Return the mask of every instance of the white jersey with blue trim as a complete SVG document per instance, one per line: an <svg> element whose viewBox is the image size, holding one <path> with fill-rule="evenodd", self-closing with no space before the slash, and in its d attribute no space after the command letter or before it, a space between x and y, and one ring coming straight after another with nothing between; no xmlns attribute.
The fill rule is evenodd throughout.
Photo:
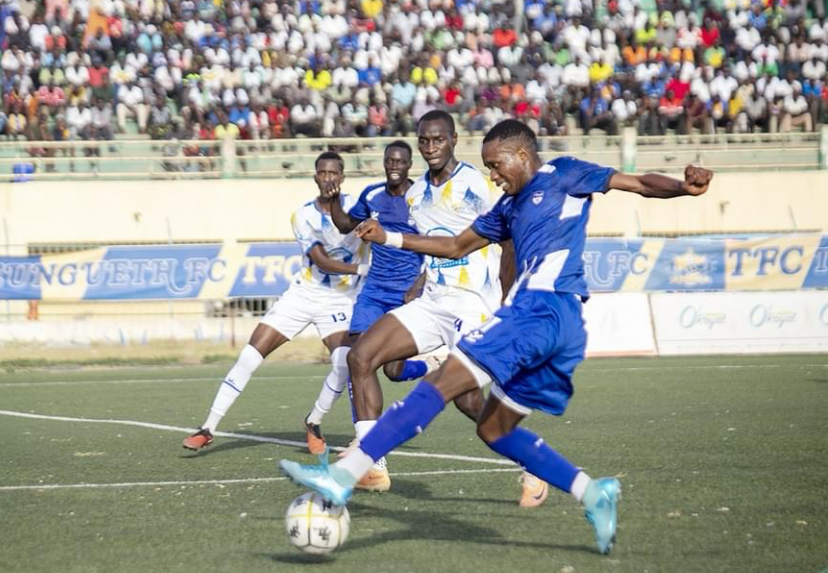
<svg viewBox="0 0 828 573"><path fill-rule="evenodd" d="M291 222L293 233L302 251L303 265L294 277L300 279L309 285L347 293L356 291L360 285L360 277L356 275L342 274L331 274L321 271L310 259L309 252L317 243L323 247L330 258L352 264L367 264L370 256L370 248L352 232L346 235L341 234L334 224L330 215L319 209L316 199L305 204L292 215ZM349 195L341 194L340 198L343 209L346 213L357 201Z"/></svg>
<svg viewBox="0 0 828 573"><path fill-rule="evenodd" d="M420 234L426 236L457 236L469 227L481 215L487 212L494 205L498 194L496 189L480 171L468 163L460 161L445 184L438 186L431 183L428 171L413 184L405 194L411 217ZM458 260L453 260L430 256L425 256L425 266L428 280L435 283L469 290L480 294L491 308L499 307L502 294L499 276L501 249L497 246L488 246Z"/></svg>

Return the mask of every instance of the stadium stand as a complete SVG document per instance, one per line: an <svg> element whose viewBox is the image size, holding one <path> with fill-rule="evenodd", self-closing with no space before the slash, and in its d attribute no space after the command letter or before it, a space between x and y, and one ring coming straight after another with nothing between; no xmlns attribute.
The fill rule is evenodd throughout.
<svg viewBox="0 0 828 573"><path fill-rule="evenodd" d="M0 5L0 38L3 102L0 133L13 140L110 140L115 133L147 134L154 139L267 139L301 135L313 137L385 136L409 134L418 116L438 106L453 112L468 132L480 133L505 116L526 119L540 134L557 135L599 129L613 135L623 126L635 126L641 135L662 135L667 131L733 132L811 130L828 115L826 73L828 28L824 0L661 0L563 0L559 2L528 0L523 5L499 0L402 0L298 0L185 0L179 3L148 0L50 0L45 3L5 0ZM34 154L54 151L33 148Z"/></svg>

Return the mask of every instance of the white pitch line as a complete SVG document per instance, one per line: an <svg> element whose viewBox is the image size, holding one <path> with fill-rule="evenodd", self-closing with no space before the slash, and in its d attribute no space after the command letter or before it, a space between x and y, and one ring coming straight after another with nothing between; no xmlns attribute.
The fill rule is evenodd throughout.
<svg viewBox="0 0 828 573"><path fill-rule="evenodd" d="M606 368L585 366L578 370L579 374L591 373L683 370L729 370L752 369L797 369L828 368L828 363L816 363L814 364L802 364L786 365L780 364L708 365L667 365L632 367L634 366ZM0 388L6 388L48 386L66 386L100 384L130 384L181 383L211 381L220 382L221 376L213 376L209 377L128 379L120 380L103 379L99 380L75 380L24 382L0 383ZM295 379L312 380L322 380L325 376L320 375L297 375L293 376L256 376L256 379L265 380L291 380Z"/></svg>
<svg viewBox="0 0 828 573"><path fill-rule="evenodd" d="M190 382L215 381L217 384L221 382L221 376L214 376L212 377L174 378L161 378L110 380L106 379L96 380L75 380L26 382L6 383L0 383L0 388L30 387L45 386L67 386L97 384L126 384L157 383L183 383ZM300 375L295 376L256 376L256 379L261 380L322 379L326 376L318 375L308 376Z"/></svg>
<svg viewBox="0 0 828 573"><path fill-rule="evenodd" d="M10 486L0 486L0 491L38 491L72 489L91 489L114 488L145 487L179 486L190 485L196 486L203 485L222 485L264 483L286 481L288 477L267 477L265 478L250 478L215 480L192 480L170 481L138 482L103 483L55 484L24 485ZM441 470L414 472L395 472L389 474L393 477L408 477L441 475L512 472L520 471L518 467L512 468L489 468L458 470Z"/></svg>
<svg viewBox="0 0 828 573"><path fill-rule="evenodd" d="M98 423L131 426L167 431L171 431L189 434L193 432L195 428L190 428L130 420L83 418L45 415L16 411L0 410L0 415L23 418L56 421L83 423ZM400 451L392 451L390 455L459 461L476 462L489 464L514 466L510 460L447 454ZM239 439L251 441L304 448L307 443L299 441L288 440L248 434L224 432L214 432L214 436ZM334 451L341 451L345 449L341 447L330 447Z"/></svg>

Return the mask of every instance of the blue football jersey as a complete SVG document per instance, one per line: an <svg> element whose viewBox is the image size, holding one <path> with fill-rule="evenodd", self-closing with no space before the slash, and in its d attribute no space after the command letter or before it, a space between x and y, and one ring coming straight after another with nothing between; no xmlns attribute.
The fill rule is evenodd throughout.
<svg viewBox="0 0 828 573"><path fill-rule="evenodd" d="M373 244L371 248L371 265L363 288L371 287L389 291L406 291L414 280L420 275L423 259L423 255L383 245ZM418 234L410 219L409 209L404 195L396 196L388 194L385 182L368 186L348 213L352 217L361 221L371 218L377 220L388 231L412 234Z"/></svg>
<svg viewBox="0 0 828 573"><path fill-rule="evenodd" d="M513 239L518 273L510 298L522 290L575 293L586 299L588 292L584 274L582 257L586 238L586 230L593 193L605 193L615 170L579 160L572 157L560 157L542 166L530 182L516 195L503 195L491 210L477 218L472 227L476 233L492 242Z"/></svg>

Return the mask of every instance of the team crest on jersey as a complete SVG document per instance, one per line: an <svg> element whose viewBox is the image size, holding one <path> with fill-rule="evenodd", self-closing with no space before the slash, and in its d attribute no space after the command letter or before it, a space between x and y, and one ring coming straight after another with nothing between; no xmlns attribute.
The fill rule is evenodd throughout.
<svg viewBox="0 0 828 573"><path fill-rule="evenodd" d="M542 190L536 190L533 194L531 199L533 204L535 205L539 205L542 201L544 197L544 191Z"/></svg>

